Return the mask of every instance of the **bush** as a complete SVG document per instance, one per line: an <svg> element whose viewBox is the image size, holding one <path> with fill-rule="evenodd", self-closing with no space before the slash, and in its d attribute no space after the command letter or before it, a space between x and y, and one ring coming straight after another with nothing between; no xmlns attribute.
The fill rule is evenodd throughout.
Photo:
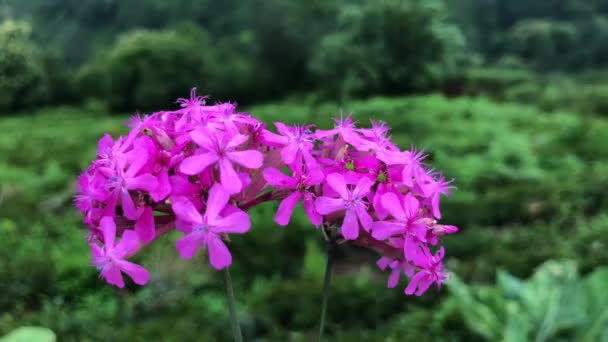
<svg viewBox="0 0 608 342"><path fill-rule="evenodd" d="M210 52L210 44L206 32L190 26L187 30L151 31L142 30L130 32L120 36L114 46L90 64L83 67L79 74L78 83L85 96L106 100L113 111L128 111L139 110L144 111L160 108L166 108L175 98L182 97L195 85L206 86L213 58Z"/></svg>
<svg viewBox="0 0 608 342"><path fill-rule="evenodd" d="M28 23L9 20L0 24L0 112L5 112L19 110L43 103L48 100L50 91L50 84L46 73L43 56L38 47L30 40L31 28Z"/></svg>
<svg viewBox="0 0 608 342"><path fill-rule="evenodd" d="M317 83L325 92L334 96L357 96L382 93L387 94L396 94L421 90L436 84L457 68L464 46L464 38L458 29L445 21L446 14L439 2L433 1L422 2L407 0L382 0L360 6L346 5L342 7L338 16L338 30L325 35L313 53L309 65L311 71L316 78Z"/></svg>

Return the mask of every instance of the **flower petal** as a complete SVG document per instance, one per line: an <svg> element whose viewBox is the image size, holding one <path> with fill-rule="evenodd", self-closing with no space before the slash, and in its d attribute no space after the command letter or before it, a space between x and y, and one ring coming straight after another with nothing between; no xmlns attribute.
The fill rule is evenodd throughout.
<svg viewBox="0 0 608 342"><path fill-rule="evenodd" d="M220 171L220 180L222 185L229 194L234 194L240 192L242 189L242 183L229 159L222 159L219 161Z"/></svg>
<svg viewBox="0 0 608 342"><path fill-rule="evenodd" d="M139 209L140 212L137 221L135 225L135 231L140 239L144 242L149 242L153 240L155 236L155 227L153 211L151 207L145 206Z"/></svg>
<svg viewBox="0 0 608 342"><path fill-rule="evenodd" d="M291 193L291 194L281 201L274 219L276 223L283 227L288 225L294 209L297 204L302 197L300 191L296 191Z"/></svg>
<svg viewBox="0 0 608 342"><path fill-rule="evenodd" d="M195 254L200 245L203 243L204 237L202 233L198 232L195 232L188 234L177 240L176 244L176 248L183 259L187 260L192 258Z"/></svg>
<svg viewBox="0 0 608 342"><path fill-rule="evenodd" d="M126 188L130 190L143 190L149 192L154 191L158 184L157 179L150 173L126 179Z"/></svg>
<svg viewBox="0 0 608 342"><path fill-rule="evenodd" d="M125 230L123 233L119 242L116 246L114 250L114 254L117 258L122 259L126 257L137 250L139 246L139 239L136 232L132 230Z"/></svg>
<svg viewBox="0 0 608 342"><path fill-rule="evenodd" d="M381 202L382 206L397 220L406 220L405 212L403 208L402 203L398 195L392 192L389 192L382 195Z"/></svg>
<svg viewBox="0 0 608 342"><path fill-rule="evenodd" d="M317 227L321 225L322 223L322 216L316 211L314 202L312 194L308 193L304 195L303 205L306 213L311 223Z"/></svg>
<svg viewBox="0 0 608 342"><path fill-rule="evenodd" d="M137 264L127 261L121 261L119 264L120 269L128 275L136 284L141 285L145 285L149 280L150 276L148 271L143 267Z"/></svg>
<svg viewBox="0 0 608 342"><path fill-rule="evenodd" d="M403 224L395 222L385 221L377 221L372 224L372 237L377 240L384 240L392 236L402 234L405 232L405 228Z"/></svg>
<svg viewBox="0 0 608 342"><path fill-rule="evenodd" d="M124 288L124 281L119 268L115 265L114 264L110 264L106 266L105 266L101 272L101 278L102 278L108 283L112 285L116 286L120 288Z"/></svg>
<svg viewBox="0 0 608 342"><path fill-rule="evenodd" d="M334 198L322 196L315 200L315 209L319 214L324 215L332 213L341 210L345 208L344 201L342 198Z"/></svg>
<svg viewBox="0 0 608 342"><path fill-rule="evenodd" d="M203 129L200 129L190 132L190 136L193 141L198 145L203 148L209 151L213 151L215 147L213 141L213 137L210 135L209 131Z"/></svg>
<svg viewBox="0 0 608 342"><path fill-rule="evenodd" d="M336 173L332 173L328 175L327 174L326 181L330 187L340 195L343 199L347 199L349 196L349 192L346 186L346 184L344 178L341 174Z"/></svg>
<svg viewBox="0 0 608 342"><path fill-rule="evenodd" d="M271 185L275 187L281 188L294 189L297 185L297 181L292 177L287 176L275 168L265 168L263 172L264 179Z"/></svg>
<svg viewBox="0 0 608 342"><path fill-rule="evenodd" d="M113 218L109 216L104 216L100 221L100 227L103 233L104 243L105 249L108 250L114 248L115 241L116 235L116 226Z"/></svg>
<svg viewBox="0 0 608 342"><path fill-rule="evenodd" d="M342 226L342 233L343 237L347 240L354 240L358 238L359 232L359 225L357 221L357 215L354 209L347 209L344 218Z"/></svg>
<svg viewBox="0 0 608 342"><path fill-rule="evenodd" d="M254 150L247 150L243 151L231 151L226 153L227 158L231 160L240 165L250 169L256 169L260 168L263 164L263 160L264 158L261 152Z"/></svg>
<svg viewBox="0 0 608 342"><path fill-rule="evenodd" d="M216 233L244 233L249 231L251 225L250 218L248 214L240 210L234 212L229 215L210 223L212 226L212 231Z"/></svg>
<svg viewBox="0 0 608 342"><path fill-rule="evenodd" d="M219 236L210 235L207 239L206 242L209 253L209 259L210 263L215 269L220 270L232 264L232 258L230 253L228 249Z"/></svg>
<svg viewBox="0 0 608 342"><path fill-rule="evenodd" d="M219 184L214 184L210 190L209 193L205 215L206 215L208 221L212 221L216 219L216 218L228 203L230 196L223 187Z"/></svg>
<svg viewBox="0 0 608 342"><path fill-rule="evenodd" d="M185 174L190 175L194 175L199 173L205 170L209 166L213 164L218 161L218 156L213 152L208 152L201 154L192 156L187 158L183 160L179 166L180 171Z"/></svg>
<svg viewBox="0 0 608 342"><path fill-rule="evenodd" d="M366 196L369 192L371 187L374 185L374 181L367 177L362 177L357 184L355 188L352 192L353 196L359 197L360 198Z"/></svg>
<svg viewBox="0 0 608 342"><path fill-rule="evenodd" d="M203 223L202 217L199 211L191 201L187 198L183 196L176 196L171 198L172 207L173 211L178 218L187 222L194 223L199 225Z"/></svg>
<svg viewBox="0 0 608 342"><path fill-rule="evenodd" d="M134 203L127 189L122 189L121 192L121 205L124 212L124 214L128 219L135 220L137 217L137 211Z"/></svg>
<svg viewBox="0 0 608 342"><path fill-rule="evenodd" d="M373 220L367 211L367 209L363 206L357 206L355 209L360 222L362 227L367 231L371 229L373 222Z"/></svg>

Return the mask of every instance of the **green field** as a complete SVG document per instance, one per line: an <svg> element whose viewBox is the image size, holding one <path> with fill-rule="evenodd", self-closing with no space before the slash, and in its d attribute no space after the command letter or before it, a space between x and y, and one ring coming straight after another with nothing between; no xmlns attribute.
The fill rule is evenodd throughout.
<svg viewBox="0 0 608 342"><path fill-rule="evenodd" d="M489 316L479 303L457 303L454 298L463 298L462 285L448 281L447 287L418 298L406 297L399 288L386 289L384 275L374 268L375 255L348 245L341 247L329 305L327 335L338 341L369 340L456 340L499 339L518 330L525 338L575 339L584 325L550 318L574 306L586 311L582 299L568 304L538 298L534 312L509 293L490 292L500 269L520 278L527 278L547 259L574 261L582 278L608 263L608 196L608 118L585 112L545 112L534 106L509 102L498 103L484 97L445 98L442 94L405 97L379 97L342 103L283 101L245 109L265 121L314 122L326 128L341 108L363 124L369 119L386 121L393 129L393 137L403 149L413 145L426 150L433 165L455 180L459 190L443 202L444 222L457 224L462 232L445 239L448 268L481 299L492 302L495 322L488 319L473 323L475 318ZM177 234L157 242L137 259L151 271L152 278L148 286L116 289L97 279L97 271L89 265L89 252L78 215L71 202L76 176L95 157L96 143L105 131L115 135L127 132L122 124L129 116L109 116L94 107L87 109L65 107L40 110L30 115L0 117L0 336L22 325L42 325L55 331L62 341L135 340L229 340L230 332L221 276L200 257L188 262L180 259L173 245ZM292 225L282 229L271 221L275 204L268 203L253 211L251 233L233 238L233 275L245 339L308 341L316 332L325 260L321 235L305 221L303 212L297 210ZM582 321L596 326L594 338L608 338L605 305L595 318ZM528 330L515 329L508 318L513 306L527 317ZM566 282L542 282L542 289L553 292ZM608 279L598 272L594 281L605 285Z"/></svg>

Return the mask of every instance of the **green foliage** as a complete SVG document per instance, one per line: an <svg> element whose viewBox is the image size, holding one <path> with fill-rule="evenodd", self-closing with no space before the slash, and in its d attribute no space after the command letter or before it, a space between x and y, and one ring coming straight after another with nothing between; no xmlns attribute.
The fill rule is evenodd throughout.
<svg viewBox="0 0 608 342"><path fill-rule="evenodd" d="M549 261L540 266L529 280L523 281L503 271L498 273L496 286L467 286L455 277L449 281L448 285L451 295L449 300L458 303L454 307L463 317L468 329L489 340L518 341L531 340L546 341L564 338L581 341L599 341L608 337L608 295L604 288L608 281L608 269L600 268L583 278L579 277L574 262Z"/></svg>
<svg viewBox="0 0 608 342"><path fill-rule="evenodd" d="M382 0L361 6L357 5L343 6L338 16L338 26L337 31L323 36L310 61L310 69L316 76L321 87L334 96L357 96L381 93L386 94L420 90L437 83L450 72L458 68L464 45L464 39L457 28L450 25L445 21L446 14L440 2L434 1L421 2L405 0Z"/></svg>
<svg viewBox="0 0 608 342"><path fill-rule="evenodd" d="M45 328L39 327L22 327L13 331L4 337L0 337L0 342L27 342L31 341L48 342L54 342L56 339L55 334L50 330Z"/></svg>
<svg viewBox="0 0 608 342"><path fill-rule="evenodd" d="M45 69L43 57L37 46L30 40L31 28L27 23L8 20L0 24L0 112L6 112L29 107L45 102L49 98L50 87Z"/></svg>
<svg viewBox="0 0 608 342"><path fill-rule="evenodd" d="M79 84L84 93L94 97L107 100L111 109L124 111L136 109L146 111L160 108L186 93L190 88L204 82L209 73L211 60L208 52L209 42L207 33L189 26L189 30L157 31L136 31L120 36L114 47L100 57L93 64L85 66L81 72Z"/></svg>

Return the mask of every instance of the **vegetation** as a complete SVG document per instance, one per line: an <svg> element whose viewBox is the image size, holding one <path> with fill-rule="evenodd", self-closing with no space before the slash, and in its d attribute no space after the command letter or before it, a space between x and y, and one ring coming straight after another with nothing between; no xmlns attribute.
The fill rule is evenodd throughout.
<svg viewBox="0 0 608 342"><path fill-rule="evenodd" d="M234 100L266 122L333 124L330 118L352 111L358 121L383 120L393 127L392 135L399 145L423 147L434 165L456 179L457 193L441 203L444 220L459 225L461 232L446 238L447 266L455 275L445 289L421 298L405 297L400 290L383 288L387 277L371 266L376 256L347 245L339 248L328 310L327 337L337 341L466 341L511 339L602 340L605 315L596 287L605 283L608 241L608 89L607 76L608 1L385 0L370 2L355 0L303 1L264 0L242 1L134 1L0 0L0 295L0 337L26 325L49 328L63 341L132 340L228 340L230 328L221 278L200 258L186 263L178 257L171 239L155 246L139 259L155 276L145 288L112 289L97 278L72 199L77 174L94 158L97 140L106 132L115 136L127 131L122 124L132 113L175 107L174 98L186 96L193 85L216 100ZM289 228L278 228L272 220L272 203L255 209L251 233L234 239L234 268L232 273L245 340L308 341L315 335L322 293L324 246L297 208Z"/></svg>

